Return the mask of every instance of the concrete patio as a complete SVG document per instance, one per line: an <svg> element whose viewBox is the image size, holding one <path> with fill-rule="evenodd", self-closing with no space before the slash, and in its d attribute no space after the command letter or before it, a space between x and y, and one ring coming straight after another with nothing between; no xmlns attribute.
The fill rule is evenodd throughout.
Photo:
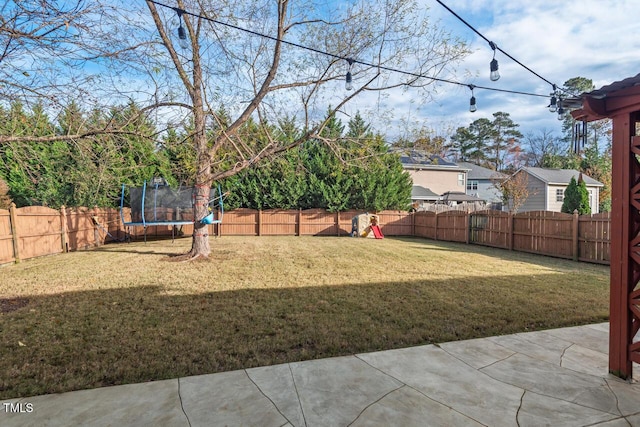
<svg viewBox="0 0 640 427"><path fill-rule="evenodd" d="M5 426L366 426L596 426L616 427L640 426L640 383L629 383L608 375L608 323L415 347L327 359L307 361L214 374L3 401L0 410L0 425ZM640 368L635 365L635 376L640 375Z"/></svg>

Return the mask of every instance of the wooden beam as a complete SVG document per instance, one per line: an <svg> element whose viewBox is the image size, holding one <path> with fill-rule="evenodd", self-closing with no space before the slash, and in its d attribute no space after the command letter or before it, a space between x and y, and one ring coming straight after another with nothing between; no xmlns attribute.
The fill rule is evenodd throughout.
<svg viewBox="0 0 640 427"><path fill-rule="evenodd" d="M574 119L582 121L594 121L634 112L640 110L640 86L633 86L619 91L607 93L605 96L597 97L587 95L583 97L583 108L570 112Z"/></svg>

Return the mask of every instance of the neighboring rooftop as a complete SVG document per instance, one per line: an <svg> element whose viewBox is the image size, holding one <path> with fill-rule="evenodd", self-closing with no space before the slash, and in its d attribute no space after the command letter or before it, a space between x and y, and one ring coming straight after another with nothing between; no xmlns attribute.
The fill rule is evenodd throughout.
<svg viewBox="0 0 640 427"><path fill-rule="evenodd" d="M400 153L400 160L404 167L412 169L432 168L439 169L467 170L462 168L456 163L446 160L439 156L426 154L423 152L416 150L412 150L412 151Z"/></svg>
<svg viewBox="0 0 640 427"><path fill-rule="evenodd" d="M577 181L580 174L579 171L572 169L553 169L533 167L525 167L521 169L526 171L535 177L549 184L558 184L565 185L569 183L573 176ZM600 187L604 186L604 184L590 177L583 173L582 176L586 185Z"/></svg>
<svg viewBox="0 0 640 427"><path fill-rule="evenodd" d="M444 202L450 201L461 202L485 202L485 200L475 196L466 194L467 193L450 191L443 193L442 197Z"/></svg>
<svg viewBox="0 0 640 427"><path fill-rule="evenodd" d="M427 200L432 201L441 199L441 196L435 193L428 188L422 187L423 186L414 185L412 188L412 192L411 196L412 200Z"/></svg>
<svg viewBox="0 0 640 427"><path fill-rule="evenodd" d="M508 176L503 173L468 162L457 162L457 164L463 168L468 169L467 178L469 180L489 180L496 179L505 178Z"/></svg>

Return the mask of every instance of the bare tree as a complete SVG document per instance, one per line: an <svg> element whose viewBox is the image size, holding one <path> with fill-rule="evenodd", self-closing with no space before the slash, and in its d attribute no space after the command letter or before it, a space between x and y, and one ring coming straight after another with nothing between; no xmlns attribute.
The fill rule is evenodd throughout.
<svg viewBox="0 0 640 427"><path fill-rule="evenodd" d="M406 96L429 100L435 76L451 77L452 65L468 53L465 45L429 21L427 11L419 9L417 0L381 0L336 3L317 0L273 0L258 2L251 0L175 0L136 2L111 2L100 0L77 1L67 8L57 7L65 2L4 2L1 41L4 47L0 84L12 87L0 101L32 99L49 103L48 109L79 99L86 110L135 103L141 113L168 127L182 127L189 136L178 143L189 145L196 159L195 184L196 192L193 243L187 258L208 257L210 249L206 226L198 221L207 215L207 203L212 184L309 140L329 144L339 153L342 141L323 132L329 117L348 111L344 108L356 97L367 99L373 107L389 89L405 90ZM36 140L40 142L91 138L107 133L136 133L126 125L107 122L97 126L83 126L81 132L34 136L0 134L0 144ZM271 125L286 114L293 114L304 130L292 140L280 138ZM353 90L345 90L345 75L352 76Z"/></svg>
<svg viewBox="0 0 640 427"><path fill-rule="evenodd" d="M497 175L492 179L493 185L501 194L503 204L508 207L509 212L516 213L524 204L530 196L537 194L537 191L529 188L528 175L522 171L518 171L507 177Z"/></svg>
<svg viewBox="0 0 640 427"><path fill-rule="evenodd" d="M125 108L132 97L123 83L131 65L136 62L140 54L151 42L147 40L141 41L127 36L131 31L135 32L136 24L117 2L97 0L75 0L62 2L51 0L28 1L6 0L0 4L0 106L6 106L13 102L19 102L30 107L39 106L55 116L71 103L77 102L87 110L110 109L119 102ZM130 123L116 125L112 122L98 127L82 126L83 131L63 134L57 133L36 136L13 133L0 135L0 145L11 143L32 142L74 141L106 134L137 134L132 129L125 130ZM140 114L148 114L151 109L141 109ZM121 25L127 21L132 25ZM139 86L136 91L144 90Z"/></svg>
<svg viewBox="0 0 640 427"><path fill-rule="evenodd" d="M337 141L321 133L327 121L318 119L330 103L334 105L325 117L334 115L355 97L399 87L423 90L421 95L426 96L433 80L419 76L437 76L452 62L466 54L466 48L420 16L416 3L408 0L347 3L333 10L322 10L322 2L278 0L257 5L252 2L215 2L178 0L173 8L148 0L148 7L167 55L188 95L183 101L193 128L189 141L197 156L195 227L189 258L208 257L210 249L205 226L197 221L207 215L206 203L212 182L231 176L265 159L313 139L338 147ZM296 111L305 131L294 140L281 141L268 124L269 120L279 116L282 111ZM216 115L212 103L217 102L231 107L232 118L226 122ZM260 138L243 133L243 128L252 119L260 129ZM354 91L344 90L344 80L347 73L353 78ZM172 14L177 15L180 34L176 37L177 27L167 26ZM389 71L397 67L410 72L405 74ZM176 45L186 41L188 45L185 50Z"/></svg>
<svg viewBox="0 0 640 427"><path fill-rule="evenodd" d="M81 1L62 4L58 2L45 0L40 2L18 1L4 1L0 8L2 12L0 19L0 83L2 87L0 94L0 100L11 100L40 99L48 96L48 90L53 84L50 71L45 64L58 56L64 56L63 50L68 50L73 39L72 28L83 27L82 18L86 12Z"/></svg>
<svg viewBox="0 0 640 427"><path fill-rule="evenodd" d="M566 155L568 151L565 143L549 129L542 129L534 133L527 134L525 138L527 149L526 162L528 166L539 167L560 167L560 160L561 156Z"/></svg>

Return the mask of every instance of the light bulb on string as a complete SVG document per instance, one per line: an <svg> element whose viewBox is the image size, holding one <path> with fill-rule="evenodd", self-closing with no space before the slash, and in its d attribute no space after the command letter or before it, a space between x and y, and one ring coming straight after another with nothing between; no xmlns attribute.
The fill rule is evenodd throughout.
<svg viewBox="0 0 640 427"><path fill-rule="evenodd" d="M473 93L474 87L476 86L472 85L469 85L472 95L470 99L470 103L469 110L470 112L474 112L477 111L476 99Z"/></svg>
<svg viewBox="0 0 640 427"><path fill-rule="evenodd" d="M349 91L353 89L352 75L351 71L354 60L350 58L348 59L347 60L349 65L348 68L345 81L345 88L348 92Z"/></svg>
<svg viewBox="0 0 640 427"><path fill-rule="evenodd" d="M178 16L178 25L179 23L178 32L178 43L180 47L184 50L188 49L189 43L187 36L187 32L182 23L182 16L184 12L180 9L174 9Z"/></svg>
<svg viewBox="0 0 640 427"><path fill-rule="evenodd" d="M550 112L553 113L554 113L558 110L557 105L557 101L556 97L552 94L550 101L550 103L548 107Z"/></svg>
<svg viewBox="0 0 640 427"><path fill-rule="evenodd" d="M280 39L248 29L244 29L225 22L221 22L206 16L195 14L179 8L166 5L156 1L150 0L150 2L174 11L176 13L175 18L171 19L168 33L177 26L178 32L178 41L182 48L187 49L191 48L190 44L192 34L189 33L190 28L185 29L181 20L183 14L190 15L198 19L203 19L224 26L236 29L263 38L281 42L283 44L307 50L330 57L334 59L341 59L349 61L349 69L346 74L345 85L345 90L353 90L353 77L351 65L356 62L366 67L381 67L378 65L346 58L341 56L306 46ZM500 77L498 62L495 51L498 50L541 79L550 84L552 83L545 79L523 64L513 58L506 52L499 48L476 30L470 26L470 28L487 41L494 52L490 65L491 72L490 77L492 81L497 81ZM388 67L384 67L385 71L410 75L413 77L428 78L434 81L457 85L465 85L464 83L457 81L428 76L418 75L416 73ZM541 97L546 97L548 96L533 93L517 92L518 94ZM482 89L504 92L513 92L503 89L482 87ZM555 91L556 102L559 94ZM476 111L477 107L471 110ZM197 44L192 47L197 48ZM472 98L475 98L472 93ZM465 24L469 25L463 20Z"/></svg>
<svg viewBox="0 0 640 427"><path fill-rule="evenodd" d="M179 43L180 47L184 50L188 49L189 45L186 34L186 29L182 26L181 25L178 29Z"/></svg>
<svg viewBox="0 0 640 427"><path fill-rule="evenodd" d="M493 58L491 62L490 63L490 80L492 81L496 81L500 79L500 74L498 70L499 69L498 62L495 58L495 52L497 47L494 42L490 41L489 44L493 51Z"/></svg>
<svg viewBox="0 0 640 427"><path fill-rule="evenodd" d="M554 83L552 86L553 92L549 95L551 95L550 103L548 107L551 113L555 113L556 112L558 107L557 102L557 96L556 98L557 92L557 87Z"/></svg>
<svg viewBox="0 0 640 427"><path fill-rule="evenodd" d="M560 98L557 104L557 111L558 115L557 117L559 121L562 121L564 118L564 113L565 113L564 109L562 105L562 99Z"/></svg>

